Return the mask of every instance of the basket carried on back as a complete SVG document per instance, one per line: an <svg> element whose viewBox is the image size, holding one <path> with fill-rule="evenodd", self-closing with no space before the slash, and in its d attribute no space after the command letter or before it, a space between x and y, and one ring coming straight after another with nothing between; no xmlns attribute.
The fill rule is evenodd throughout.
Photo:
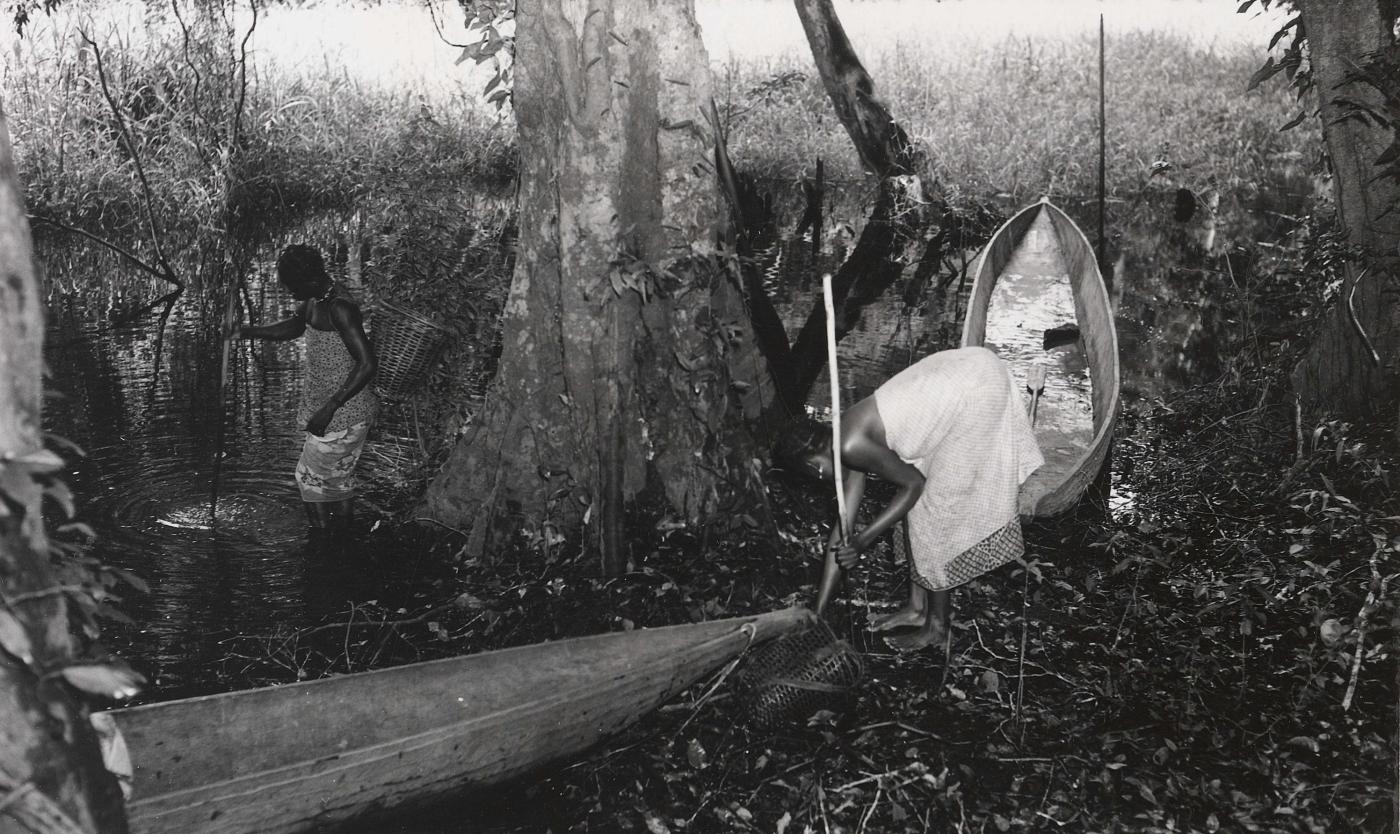
<svg viewBox="0 0 1400 834"><path fill-rule="evenodd" d="M784 722L803 720L820 709L840 709L864 676L864 662L860 653L846 641L838 639L826 623L819 620L802 630L788 633L770 642L749 656L738 682L747 701L751 725L760 728L772 727Z"/></svg>
<svg viewBox="0 0 1400 834"><path fill-rule="evenodd" d="M389 400L404 400L422 383L428 371L451 335L451 331L410 309L388 301L379 301L371 320L371 332L378 362L378 370L374 384L375 391L383 398Z"/></svg>

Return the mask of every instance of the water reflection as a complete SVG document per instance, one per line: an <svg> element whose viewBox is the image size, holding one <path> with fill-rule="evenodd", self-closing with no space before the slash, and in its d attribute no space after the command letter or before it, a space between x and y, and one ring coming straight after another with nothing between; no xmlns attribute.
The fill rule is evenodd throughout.
<svg viewBox="0 0 1400 834"><path fill-rule="evenodd" d="M1117 230L1108 254L1117 261L1110 270L1123 373L1123 393L1129 397L1150 398L1217 378L1223 370L1222 359L1244 337L1249 287L1259 279L1254 251L1258 242L1277 243L1293 228L1316 184L1299 169L1282 167L1270 183L1217 188L1208 203L1185 222L1174 219L1178 185L1165 180L1152 183L1130 201L1109 205L1109 228ZM865 309L858 323L839 345L842 398L848 404L867 395L885 379L930 352L958 345L968 286L953 280L931 288L924 297L906 298L912 275L908 275L878 301ZM819 292L819 286L804 286L797 277L774 273L776 305L791 334L797 331ZM1084 230L1096 227L1096 207L1092 201L1068 198L1056 201ZM813 389L810 405L819 412L828 409L828 384L824 377ZM1023 206L999 206L1007 217ZM1060 323L1047 311L1049 328Z"/></svg>
<svg viewBox="0 0 1400 834"><path fill-rule="evenodd" d="M222 641L235 634L258 634L317 622L356 599L383 595L391 579L373 566L373 554L340 552L316 562L305 549L306 523L292 473L302 440L293 418L300 388L301 342L237 342L230 354L230 379L219 399L223 290L191 291L153 306L170 289L100 254L48 244L38 247L49 276L47 360L51 373L45 428L87 449L69 474L83 520L98 533L92 553L109 564L135 572L151 584L151 594L133 595L120 607L137 625L108 629L108 638L152 678L158 698L217 688L210 665L223 657ZM246 297L256 321L270 321L287 315L293 304L262 265L247 272ZM221 471L217 515L209 507L217 456ZM201 284L219 287L218 272L189 267Z"/></svg>

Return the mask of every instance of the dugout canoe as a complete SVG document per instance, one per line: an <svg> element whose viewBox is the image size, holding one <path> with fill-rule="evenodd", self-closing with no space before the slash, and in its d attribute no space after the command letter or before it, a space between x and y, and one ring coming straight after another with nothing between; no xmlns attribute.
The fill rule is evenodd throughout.
<svg viewBox="0 0 1400 834"><path fill-rule="evenodd" d="M1120 365L1112 304L1092 247L1072 218L1045 198L1012 216L993 235L978 257L961 341L964 346L988 344L989 325L996 324L998 315L1024 317L1026 308L999 310L993 299L999 282L1023 278L1018 272L1025 263L1034 261L1037 271L1067 281L1079 335L1072 360L1081 363L1076 373L1081 381L1087 377L1088 391L1080 408L1093 412L1081 430L1066 434L1053 420L1038 421L1034 429L1046 462L1021 488L1020 511L1023 516L1051 516L1073 507L1099 473L1108 455L1119 403ZM1027 377L1025 364L1046 362L1045 358L1022 355L1008 358L1018 379ZM1044 285L1044 293L1058 292L1053 281ZM1052 372L1047 386L1058 385L1052 362ZM1005 321L1012 327L1022 327L1021 321ZM1034 306L1035 298L1021 300Z"/></svg>
<svg viewBox="0 0 1400 834"><path fill-rule="evenodd" d="M503 782L580 752L625 727L756 644L799 627L812 619L807 609L794 608L757 616L583 637L293 684L110 710L133 765L132 792L126 806L134 834L222 832L261 834L323 830L344 822Z"/></svg>

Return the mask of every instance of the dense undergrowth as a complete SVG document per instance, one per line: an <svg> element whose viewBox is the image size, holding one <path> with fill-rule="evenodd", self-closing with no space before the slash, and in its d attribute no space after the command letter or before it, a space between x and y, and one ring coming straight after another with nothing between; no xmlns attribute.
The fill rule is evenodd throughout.
<svg viewBox="0 0 1400 834"><path fill-rule="evenodd" d="M1285 374L1302 343L1296 336L1327 289L1327 235L1304 223L1281 245L1252 252L1252 277L1217 289L1218 300L1237 320L1271 322L1268 328L1245 328L1225 347L1220 374L1207 384L1127 403L1118 423L1113 484L1072 517L1030 526L1027 558L960 589L950 663L936 650L897 655L861 628L867 615L905 593L903 572L882 548L867 572L854 573L836 614L837 631L866 653L869 673L854 702L767 731L749 727L750 705L731 680L712 678L594 754L502 797L466 808L487 830L754 831L1374 831L1390 820L1394 746L1396 610L1387 590L1400 571L1400 521L1392 437L1378 428L1297 414ZM638 513L630 571L614 580L598 579L591 559L567 541L522 540L520 552L487 563L453 561L456 535L427 536L438 584L420 608L360 607L320 632L242 638L229 663L232 678L306 676L577 635L760 612L809 600L829 508L822 497L775 476L767 505L720 528L685 529L658 511ZM450 830L450 823L423 818L403 830Z"/></svg>

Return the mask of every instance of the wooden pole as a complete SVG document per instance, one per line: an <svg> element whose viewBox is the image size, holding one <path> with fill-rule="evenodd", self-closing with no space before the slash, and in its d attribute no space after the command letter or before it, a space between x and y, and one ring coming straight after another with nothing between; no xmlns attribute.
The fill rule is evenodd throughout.
<svg viewBox="0 0 1400 834"><path fill-rule="evenodd" d="M1099 128L1098 185L1098 229L1097 240L1098 246L1097 257L1101 273L1106 267L1105 213L1106 149L1105 64L1105 46L1104 17L1100 13L1099 20Z"/></svg>
<svg viewBox="0 0 1400 834"><path fill-rule="evenodd" d="M833 470L838 512L838 521L842 542L846 541L849 534L844 487L843 467L841 461L841 420L839 378L834 304L830 272L824 272L822 278L824 303L825 307L830 387Z"/></svg>
<svg viewBox="0 0 1400 834"><path fill-rule="evenodd" d="M219 378L218 397L216 404L218 411L210 501L210 521L212 525L216 519L224 449L226 415L224 413L232 338L232 330L237 318L238 286L236 282L230 289L228 300L222 322L223 343Z"/></svg>

